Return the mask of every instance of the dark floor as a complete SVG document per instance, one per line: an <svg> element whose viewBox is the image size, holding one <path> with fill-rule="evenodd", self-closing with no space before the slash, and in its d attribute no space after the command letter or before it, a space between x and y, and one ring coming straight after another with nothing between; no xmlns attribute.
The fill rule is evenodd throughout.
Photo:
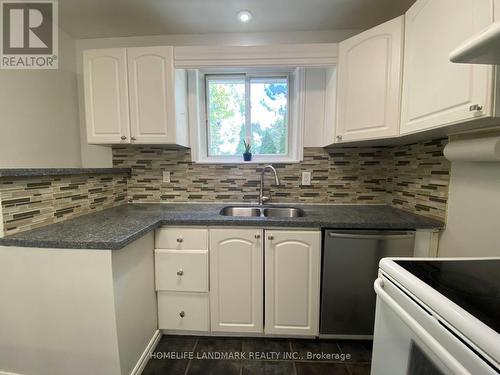
<svg viewBox="0 0 500 375"><path fill-rule="evenodd" d="M284 339L258 338L221 337L170 336L163 337L153 353L142 375L171 374L179 375L214 374L229 375L236 374L247 375L254 374L277 375L321 375L325 374L340 375L369 375L371 358L372 341L328 340Z"/></svg>

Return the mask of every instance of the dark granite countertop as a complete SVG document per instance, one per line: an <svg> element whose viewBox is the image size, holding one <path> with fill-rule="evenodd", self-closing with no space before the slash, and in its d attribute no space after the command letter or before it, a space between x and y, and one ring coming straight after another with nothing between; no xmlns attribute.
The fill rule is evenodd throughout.
<svg viewBox="0 0 500 375"><path fill-rule="evenodd" d="M0 169L0 178L5 177L27 177L46 176L69 175L78 175L101 174L118 174L129 173L132 171L128 168L13 168L11 169Z"/></svg>
<svg viewBox="0 0 500 375"><path fill-rule="evenodd" d="M301 207L307 216L298 218L232 217L220 216L220 209L231 204L190 204L129 204L78 217L73 219L5 237L0 239L0 245L9 246L51 248L90 249L118 250L161 225L234 226L285 227L305 228L362 229L438 229L444 226L442 222L384 205L314 205L290 204L290 206Z"/></svg>

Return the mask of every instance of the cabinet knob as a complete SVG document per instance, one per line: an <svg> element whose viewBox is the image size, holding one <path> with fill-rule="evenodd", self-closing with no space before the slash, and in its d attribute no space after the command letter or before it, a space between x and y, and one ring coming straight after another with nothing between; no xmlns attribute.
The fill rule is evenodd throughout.
<svg viewBox="0 0 500 375"><path fill-rule="evenodd" d="M184 272L183 271L182 269L181 269L177 271L177 275L180 276L182 276Z"/></svg>
<svg viewBox="0 0 500 375"><path fill-rule="evenodd" d="M183 241L183 239L181 238L177 238L176 242L177 240L177 243L182 243Z"/></svg>
<svg viewBox="0 0 500 375"><path fill-rule="evenodd" d="M125 136L121 136L121 140L125 140L128 138Z"/></svg>
<svg viewBox="0 0 500 375"><path fill-rule="evenodd" d="M260 237L260 234L255 234L254 237L256 239L260 239L261 235Z"/></svg>
<svg viewBox="0 0 500 375"><path fill-rule="evenodd" d="M274 240L274 236L270 235L268 236L268 240L272 240L270 241Z"/></svg>
<svg viewBox="0 0 500 375"><path fill-rule="evenodd" d="M342 137L343 136L340 135L336 136L337 141L342 141Z"/></svg>
<svg viewBox="0 0 500 375"><path fill-rule="evenodd" d="M186 317L185 316L185 312L184 311L180 311L179 316L182 318Z"/></svg>
<svg viewBox="0 0 500 375"><path fill-rule="evenodd" d="M474 104L469 107L469 111L473 112L476 111L482 111L483 108L484 107L478 104Z"/></svg>

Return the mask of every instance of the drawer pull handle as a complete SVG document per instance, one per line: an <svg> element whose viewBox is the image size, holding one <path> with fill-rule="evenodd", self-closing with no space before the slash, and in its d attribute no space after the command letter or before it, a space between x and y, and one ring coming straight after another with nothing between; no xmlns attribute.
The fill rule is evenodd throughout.
<svg viewBox="0 0 500 375"><path fill-rule="evenodd" d="M181 269L177 271L177 275L180 276L182 276L184 272L183 271L182 269Z"/></svg>
<svg viewBox="0 0 500 375"><path fill-rule="evenodd" d="M255 234L254 238L256 239L260 239L260 234Z"/></svg>
<svg viewBox="0 0 500 375"><path fill-rule="evenodd" d="M268 235L268 240L272 241L273 239L274 241L274 236L270 235L269 237Z"/></svg>
<svg viewBox="0 0 500 375"><path fill-rule="evenodd" d="M185 312L183 311L182 310L179 314L180 317L183 318L185 317Z"/></svg>
<svg viewBox="0 0 500 375"><path fill-rule="evenodd" d="M474 111L482 111L483 107L483 106L478 104L474 104L469 107L469 111L473 112Z"/></svg>
<svg viewBox="0 0 500 375"><path fill-rule="evenodd" d="M183 239L181 238L177 238L177 242L180 243L184 242L183 241Z"/></svg>

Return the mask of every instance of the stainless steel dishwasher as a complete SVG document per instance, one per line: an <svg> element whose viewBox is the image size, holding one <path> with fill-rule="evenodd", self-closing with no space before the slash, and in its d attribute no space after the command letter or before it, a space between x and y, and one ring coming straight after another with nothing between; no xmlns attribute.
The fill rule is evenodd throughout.
<svg viewBox="0 0 500 375"><path fill-rule="evenodd" d="M379 230L326 230L324 234L324 242L322 272L321 313L320 333L322 337L370 338L373 334L376 297L373 288L373 281L377 278L378 264L381 258L388 257L407 257L413 255L415 236L415 231Z"/></svg>

